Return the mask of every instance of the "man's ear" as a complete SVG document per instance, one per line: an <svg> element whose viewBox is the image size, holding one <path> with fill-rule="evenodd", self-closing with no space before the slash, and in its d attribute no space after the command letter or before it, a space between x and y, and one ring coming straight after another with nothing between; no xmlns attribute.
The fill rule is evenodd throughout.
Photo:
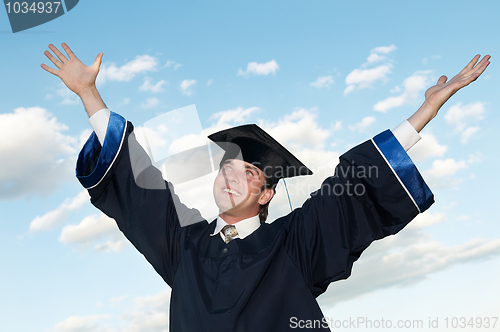
<svg viewBox="0 0 500 332"><path fill-rule="evenodd" d="M267 203L273 198L274 194L274 190L271 188L265 188L261 193L261 195L258 202L261 205L263 205Z"/></svg>

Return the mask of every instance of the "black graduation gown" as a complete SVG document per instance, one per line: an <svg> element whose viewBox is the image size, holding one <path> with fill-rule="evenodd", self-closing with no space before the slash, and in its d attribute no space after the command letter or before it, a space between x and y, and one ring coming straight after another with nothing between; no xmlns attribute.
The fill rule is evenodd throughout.
<svg viewBox="0 0 500 332"><path fill-rule="evenodd" d="M288 331L306 324L313 327L307 330L329 330L315 298L324 292L331 282L349 277L353 264L372 241L396 233L418 214L433 204L433 195L404 150L390 131L386 131L350 150L342 156L333 176L326 179L319 190L313 193L303 206L269 224L264 224L245 239L236 239L226 244L217 236L210 236L216 224L203 221L182 227L173 202L178 199L171 189L145 189L137 185L142 175L132 174L130 145L135 144L132 125L112 111L103 148L93 132L80 153L77 165L77 177L90 194L92 204L116 221L121 231L144 256L172 289L170 309L170 331L179 331ZM195 218L200 216L197 211L186 208L181 214ZM146 171L161 173L150 166ZM349 185L352 193L357 187L357 194L348 194Z"/></svg>

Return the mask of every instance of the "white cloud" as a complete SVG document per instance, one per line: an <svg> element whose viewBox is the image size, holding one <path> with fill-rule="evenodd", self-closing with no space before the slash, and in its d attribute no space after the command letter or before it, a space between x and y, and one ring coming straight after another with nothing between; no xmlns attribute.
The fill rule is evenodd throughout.
<svg viewBox="0 0 500 332"><path fill-rule="evenodd" d="M445 121L449 124L454 126L458 131L462 131L472 122L476 122L484 119L484 115L485 111L484 106L481 102L471 103L472 104L463 105L460 103L450 107L448 111L445 115Z"/></svg>
<svg viewBox="0 0 500 332"><path fill-rule="evenodd" d="M82 247L89 247L102 238L111 239L102 244L95 245L94 248L99 251L107 251L111 250L118 251L122 249L122 244L118 244L117 241L122 240L123 237L114 220L101 213L99 216L87 216L78 225L68 225L63 227L59 239L62 242L66 244L73 244Z"/></svg>
<svg viewBox="0 0 500 332"><path fill-rule="evenodd" d="M127 82L131 80L134 76L140 73L151 71L155 71L158 63L154 57L147 55L136 56L136 59L133 60L118 68L114 63L103 63L99 72L97 79L97 83L100 84L104 83L106 81L116 81Z"/></svg>
<svg viewBox="0 0 500 332"><path fill-rule="evenodd" d="M355 272L348 280L331 284L327 292L318 299L323 309L339 302L344 301L382 289L397 287L403 287L424 280L430 275L456 265L481 260L500 254L500 239L488 240L475 238L458 245L447 246L432 239L429 234L425 232L425 228L447 220L445 214L436 212L426 216L430 212L425 212L422 216L412 221L410 225L396 235L374 242L363 254L359 262L355 263Z"/></svg>
<svg viewBox="0 0 500 332"><path fill-rule="evenodd" d="M56 324L55 330L59 331L68 332L101 332L110 331L105 327L99 326L103 320L108 320L112 317L109 315L91 315L87 316L70 316L65 320L61 322Z"/></svg>
<svg viewBox="0 0 500 332"><path fill-rule="evenodd" d="M375 48L370 51L371 54L388 54L396 50L397 49L395 45L391 44L390 46L380 46Z"/></svg>
<svg viewBox="0 0 500 332"><path fill-rule="evenodd" d="M71 199L66 199L60 206L53 210L47 213L42 216L38 216L30 223L29 230L30 232L41 231L52 229L57 226L64 222L68 216L73 210L77 210L81 208L84 204L89 202L89 196L86 190L82 190L80 193Z"/></svg>
<svg viewBox="0 0 500 332"><path fill-rule="evenodd" d="M78 140L78 147L83 147L83 146L86 142L92 133L93 131L89 128L85 129L80 133Z"/></svg>
<svg viewBox="0 0 500 332"><path fill-rule="evenodd" d="M364 132L366 129L374 123L375 123L376 119L374 116L369 116L362 119L361 122L357 123L354 125L348 126L348 128L352 131Z"/></svg>
<svg viewBox="0 0 500 332"><path fill-rule="evenodd" d="M241 69L238 70L238 76L246 76L250 74L259 75L264 75L275 74L276 72L279 68L279 66L274 59L270 61L269 62L263 63L252 62L247 64L246 72Z"/></svg>
<svg viewBox="0 0 500 332"><path fill-rule="evenodd" d="M211 86L213 83L213 79L209 79L206 84L206 86Z"/></svg>
<svg viewBox="0 0 500 332"><path fill-rule="evenodd" d="M152 109L158 106L160 103L159 99L155 98L147 98L146 101L141 104L141 108L146 109Z"/></svg>
<svg viewBox="0 0 500 332"><path fill-rule="evenodd" d="M389 46L383 46L377 47L371 50L366 62L359 68L354 69L353 71L346 76L345 81L347 85L346 89L344 91L344 96L355 90L371 87L376 81L384 81L387 79L387 75L391 73L392 65L387 55L396 50L396 45L391 45ZM382 64L373 68L366 68L378 62L385 62Z"/></svg>
<svg viewBox="0 0 500 332"><path fill-rule="evenodd" d="M148 91L154 93L158 93L164 91L163 86L167 83L165 80L161 80L154 84L152 83L152 79L148 77L146 78L145 78L144 82L139 88L140 91Z"/></svg>
<svg viewBox="0 0 500 332"><path fill-rule="evenodd" d="M170 288L166 290L151 296L145 296L137 297L135 300L135 305L137 309L153 308L157 308L159 309L168 304L170 300L170 292L171 294Z"/></svg>
<svg viewBox="0 0 500 332"><path fill-rule="evenodd" d="M434 135L430 134L421 134L421 140L413 147L408 151L409 156L416 162L421 161L430 157L442 157L446 151L447 151L448 147L444 145L440 145Z"/></svg>
<svg viewBox="0 0 500 332"><path fill-rule="evenodd" d="M417 100L421 97L421 92L427 87L431 84L430 75L432 71L417 71L412 75L404 80L403 85L404 89L402 93L398 96L388 98L384 100L377 102L374 106L374 111L386 112L390 109L415 102Z"/></svg>
<svg viewBox="0 0 500 332"><path fill-rule="evenodd" d="M174 68L172 69L176 70L183 65L181 65L181 64L174 61L168 60L166 64L165 63L165 67L170 68Z"/></svg>
<svg viewBox="0 0 500 332"><path fill-rule="evenodd" d="M119 240L113 241L111 240L101 244L96 244L94 248L97 252L109 252L111 251L118 252L122 250L124 246L124 242L123 240Z"/></svg>
<svg viewBox="0 0 500 332"><path fill-rule="evenodd" d="M173 140L169 147L169 155L174 155L174 154L189 150L189 149L204 145L206 143L206 139L203 135L197 134L189 134L181 137L177 139Z"/></svg>
<svg viewBox="0 0 500 332"><path fill-rule="evenodd" d="M143 296L137 297L131 301L127 301L127 296L114 297L108 300L109 308L115 308L118 303L124 309L120 314L115 316L108 314L81 316L71 316L61 322L56 324L55 330L65 332L115 332L119 331L124 332L167 332L169 329L169 314L170 296L171 292L169 288L151 296ZM102 301L100 306L101 310L105 309Z"/></svg>
<svg viewBox="0 0 500 332"><path fill-rule="evenodd" d="M467 167L466 162L464 161L456 161L451 158L446 159L440 159L434 160L433 164L431 169L426 172L429 176L435 178L445 177L453 175L458 171Z"/></svg>
<svg viewBox="0 0 500 332"><path fill-rule="evenodd" d="M468 161L466 161L470 164L471 163L479 163L483 161L484 157L482 153L480 152L476 152L476 153L469 155Z"/></svg>
<svg viewBox="0 0 500 332"><path fill-rule="evenodd" d="M460 141L461 141L462 144L466 144L475 134L477 132L480 130L480 127L479 127L475 126L477 127L468 127L462 132Z"/></svg>
<svg viewBox="0 0 500 332"><path fill-rule="evenodd" d="M482 162L483 156L481 152L477 152L468 156L470 157L466 160L457 161L451 158L434 160L431 169L424 172L426 181L431 188L446 188L456 186L464 180L456 175L461 170L468 168L469 164ZM475 178L474 172L470 176L471 180Z"/></svg>
<svg viewBox="0 0 500 332"><path fill-rule="evenodd" d="M315 149L319 150L324 148L325 141L330 135L329 131L320 127L317 121L317 116L315 108L311 110L305 109L298 109L291 114L286 115L275 123L269 123L263 122L266 131L273 137L289 149L293 151L298 151L306 149Z"/></svg>
<svg viewBox="0 0 500 332"><path fill-rule="evenodd" d="M73 92L67 88L64 84L65 83L60 83L60 87L57 91L57 93L62 99L60 103L64 105L70 105L79 104L80 102L80 98Z"/></svg>
<svg viewBox="0 0 500 332"><path fill-rule="evenodd" d="M396 50L397 49L395 45L391 45L389 46L383 46L377 47L373 49L370 51L370 55L368 56L366 64L369 64L388 60L386 56L388 54Z"/></svg>
<svg viewBox="0 0 500 332"><path fill-rule="evenodd" d="M431 61L435 61L440 59L442 57L439 55L432 55L430 58L426 57L425 56L422 60L422 64L424 65L426 65Z"/></svg>
<svg viewBox="0 0 500 332"><path fill-rule="evenodd" d="M180 88L183 94L189 96L193 95L192 94L192 87L198 82L195 80L183 80L180 85Z"/></svg>
<svg viewBox="0 0 500 332"><path fill-rule="evenodd" d="M436 212L432 213L427 211L427 212L418 215L407 227L409 229L422 229L442 222L446 220L448 216L444 213Z"/></svg>
<svg viewBox="0 0 500 332"><path fill-rule="evenodd" d="M217 124L214 125L215 128L219 128L225 125L233 124L234 125L240 124L247 120L249 117L260 110L258 107L252 107L244 109L242 106L237 108L215 113L211 115L210 120L217 120Z"/></svg>
<svg viewBox="0 0 500 332"><path fill-rule="evenodd" d="M398 86L393 87L395 88L390 89L391 94L392 93L396 93L401 92L401 88Z"/></svg>
<svg viewBox="0 0 500 332"><path fill-rule="evenodd" d="M333 79L331 75L327 76L320 76L315 82L311 82L310 85L316 88L328 88L330 85L334 83Z"/></svg>
<svg viewBox="0 0 500 332"><path fill-rule="evenodd" d="M384 55L382 55L375 53L368 55L367 62L368 64L373 63L384 61L388 58Z"/></svg>
<svg viewBox="0 0 500 332"><path fill-rule="evenodd" d="M342 122L340 121L335 121L337 122L333 123L330 129L331 132L337 131L342 129Z"/></svg>
<svg viewBox="0 0 500 332"><path fill-rule="evenodd" d="M128 297L125 295L121 296L115 296L109 299L108 301L111 307L114 307L123 302Z"/></svg>
<svg viewBox="0 0 500 332"><path fill-rule="evenodd" d="M385 65L381 65L377 67L369 69L356 69L346 76L345 82L349 86L344 90L344 94L348 94L356 89L361 89L371 87L374 82L379 81L384 81L391 72L392 64L387 64Z"/></svg>
<svg viewBox="0 0 500 332"><path fill-rule="evenodd" d="M124 106L129 104L131 99L129 97L125 97L127 98L124 98L122 102L118 104L120 106Z"/></svg>
<svg viewBox="0 0 500 332"><path fill-rule="evenodd" d="M431 169L424 172L425 178L430 187L435 189L438 188L442 188L455 187L460 184L464 180L454 175L459 171L467 168L467 163L464 161L457 161L451 158L441 159L434 160Z"/></svg>
<svg viewBox="0 0 500 332"><path fill-rule="evenodd" d="M458 132L461 136L460 140L462 144L466 144L481 128L477 126L470 126L470 124L481 121L485 118L485 109L484 104L480 102L476 102L465 105L459 103L451 107L445 115L445 121L449 124L455 127L454 129L457 134Z"/></svg>
<svg viewBox="0 0 500 332"><path fill-rule="evenodd" d="M57 188L59 184L74 177L74 167L77 151L77 139L63 134L69 127L61 123L45 109L37 107L29 108L16 108L13 113L0 114L0 154L2 158L0 165L0 199L16 199L23 195L44 194L51 192Z"/></svg>

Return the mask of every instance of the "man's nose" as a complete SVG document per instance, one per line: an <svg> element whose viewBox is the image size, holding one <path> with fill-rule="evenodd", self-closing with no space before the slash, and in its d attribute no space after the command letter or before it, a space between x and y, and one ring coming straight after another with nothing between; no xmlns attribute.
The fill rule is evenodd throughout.
<svg viewBox="0 0 500 332"><path fill-rule="evenodd" d="M229 182L238 183L240 182L240 173L238 170L230 169L232 170L227 170L223 171L224 178Z"/></svg>

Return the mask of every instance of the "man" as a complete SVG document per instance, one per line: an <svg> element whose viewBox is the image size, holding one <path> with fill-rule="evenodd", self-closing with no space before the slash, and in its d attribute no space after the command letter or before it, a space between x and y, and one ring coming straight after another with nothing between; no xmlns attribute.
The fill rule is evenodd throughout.
<svg viewBox="0 0 500 332"><path fill-rule="evenodd" d="M170 327L172 331L289 331L300 321L315 322L310 330L329 330L315 298L324 292L331 282L349 277L353 264L372 241L398 232L419 213L428 208L433 202L433 196L405 151L418 140L418 132L435 116L440 108L455 92L477 79L489 64L489 56L484 57L478 64L479 54L456 76L449 81L444 75L425 94L425 102L410 118L392 132L386 131L352 149L341 156L336 175L326 179L319 190L299 208L271 223L260 223L267 216L263 209L273 197L274 186L280 178L311 174L309 170L283 147L259 128L252 125L233 128L209 136L226 150L214 187L214 195L221 214L214 223L198 222L199 212L184 207L178 200L171 185L157 182L159 175L134 139L133 126L117 114L108 111L95 86L95 81L101 62L102 52L90 68L82 64L67 45L63 45L69 59L52 45L48 45L58 58L46 50L45 54L58 69L42 65L43 69L57 76L82 99L94 131L80 153L77 165L77 177L89 191L92 203L117 222L120 229L172 288ZM362 193L339 195L335 188L347 188L362 185ZM374 166L377 176L358 175Z"/></svg>

